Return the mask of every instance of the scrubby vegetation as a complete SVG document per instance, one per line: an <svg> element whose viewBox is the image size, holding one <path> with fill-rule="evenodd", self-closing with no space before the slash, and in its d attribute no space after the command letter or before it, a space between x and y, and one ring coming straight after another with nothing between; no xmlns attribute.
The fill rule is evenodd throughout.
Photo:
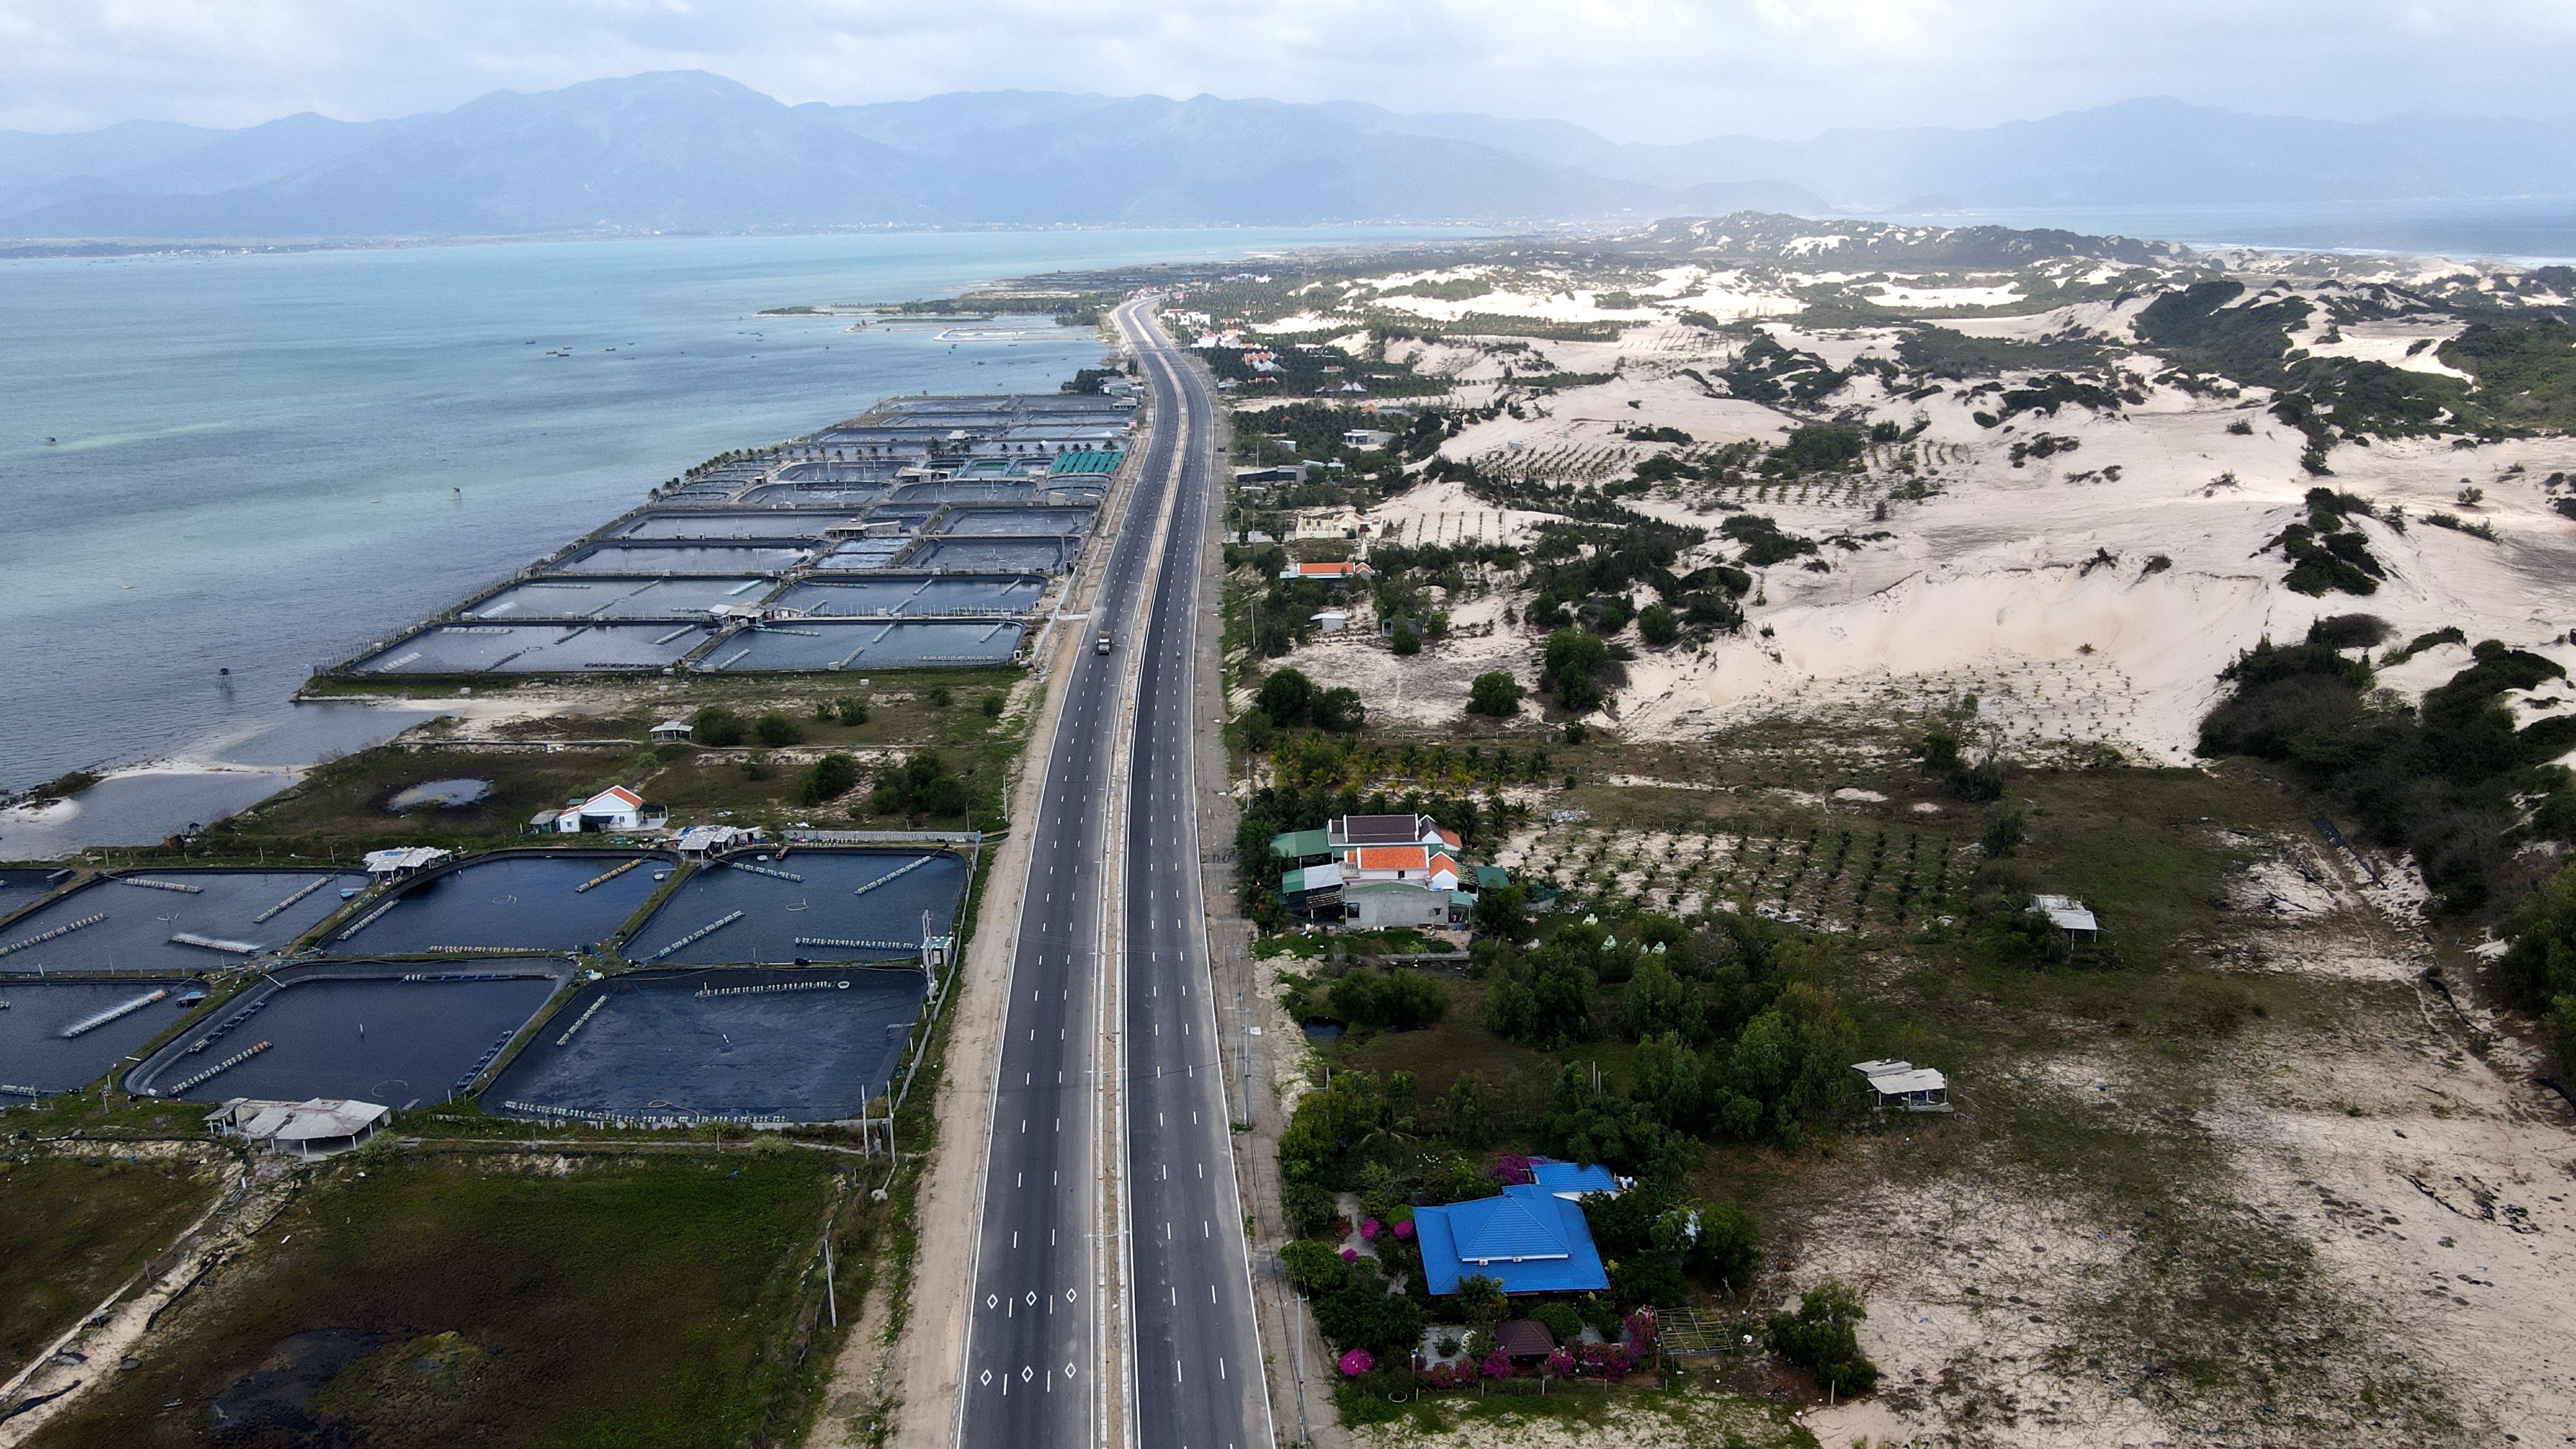
<svg viewBox="0 0 2576 1449"><path fill-rule="evenodd" d="M2576 797L2564 769L2549 763L2576 747L2576 717L2558 716L2518 728L2500 695L2566 677L2562 668L2544 657L2489 641L2476 645L2473 663L2409 708L2372 693L2373 669L2335 640L2352 637L2351 625L2328 619L2301 643L2284 646L2265 641L2233 663L2223 676L2235 689L2202 725L2199 748L2204 756L2247 755L2288 765L2349 808L2373 838L2411 852L2444 904L2463 912L2518 893L2515 845L2523 839L2576 840ZM2540 800L2526 822L2517 801Z"/></svg>

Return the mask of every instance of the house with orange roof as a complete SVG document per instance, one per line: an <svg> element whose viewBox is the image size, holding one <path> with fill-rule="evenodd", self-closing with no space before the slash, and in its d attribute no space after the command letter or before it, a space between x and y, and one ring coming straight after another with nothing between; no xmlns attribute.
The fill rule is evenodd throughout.
<svg viewBox="0 0 2576 1449"><path fill-rule="evenodd" d="M585 800L572 801L556 818L553 825L559 833L608 832L632 831L656 827L667 819L667 812L648 806L639 794L623 786L613 786Z"/></svg>
<svg viewBox="0 0 2576 1449"><path fill-rule="evenodd" d="M1293 562L1278 576L1289 581L1316 580L1331 582L1350 581L1373 576L1373 572L1366 563L1354 561L1328 561L1324 562Z"/></svg>

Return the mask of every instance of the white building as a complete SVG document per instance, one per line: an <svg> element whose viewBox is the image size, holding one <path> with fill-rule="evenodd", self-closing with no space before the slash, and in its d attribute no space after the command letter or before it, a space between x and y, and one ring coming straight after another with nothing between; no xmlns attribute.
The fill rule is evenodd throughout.
<svg viewBox="0 0 2576 1449"><path fill-rule="evenodd" d="M1892 1107L1907 1111L1945 1113L1953 1110L1947 1099L1946 1075L1936 1069L1916 1067L1904 1060L1882 1059L1853 1064L1853 1070L1864 1078L1873 1096L1873 1108L1881 1110Z"/></svg>
<svg viewBox="0 0 2576 1449"><path fill-rule="evenodd" d="M566 809L553 823L560 833L633 831L646 828L646 803L634 792L622 786L614 786Z"/></svg>
<svg viewBox="0 0 2576 1449"><path fill-rule="evenodd" d="M311 1099L300 1103L239 1098L229 1100L207 1120L219 1130L305 1159L348 1151L364 1143L391 1120L392 1112L386 1106L347 1099Z"/></svg>
<svg viewBox="0 0 2576 1449"><path fill-rule="evenodd" d="M2055 927L2070 936L2091 940L2099 933L2098 917L2079 900L2061 895L2041 894L2034 896L2028 909L2030 913L2042 915Z"/></svg>
<svg viewBox="0 0 2576 1449"><path fill-rule="evenodd" d="M681 831L674 842L677 852L685 859L704 859L709 855L758 842L764 833L756 828L745 828L726 825L697 825Z"/></svg>
<svg viewBox="0 0 2576 1449"><path fill-rule="evenodd" d="M452 854L448 849L428 847L406 847L370 851L364 857L364 867L371 880L379 883L403 879L446 860Z"/></svg>

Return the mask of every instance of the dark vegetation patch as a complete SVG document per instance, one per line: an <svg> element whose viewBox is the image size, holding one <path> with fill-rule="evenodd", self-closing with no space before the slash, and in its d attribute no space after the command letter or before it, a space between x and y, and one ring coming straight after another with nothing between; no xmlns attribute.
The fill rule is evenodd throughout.
<svg viewBox="0 0 2576 1449"><path fill-rule="evenodd" d="M1848 378L1816 354L1787 348L1768 333L1757 331L1741 346L1733 360L1716 374L1736 397L1769 405L1812 405L1840 388Z"/></svg>
<svg viewBox="0 0 2576 1449"><path fill-rule="evenodd" d="M2014 373L2099 367L2109 352L2104 343L2072 332L2027 342L2009 339L1976 338L1950 329L1917 324L1898 343L1897 358L1906 370L1922 376L1967 380Z"/></svg>
<svg viewBox="0 0 2576 1449"><path fill-rule="evenodd" d="M2317 486L2306 493L2307 521L2290 523L2265 548L2278 547L2292 566L2284 582L2294 591L2318 598L2331 591L2367 596L2375 592L2386 571L2371 552L2368 538L2350 518L2377 515L2375 505L2354 495Z"/></svg>
<svg viewBox="0 0 2576 1449"><path fill-rule="evenodd" d="M1814 540L1781 530L1774 519L1766 515L1738 514L1727 518L1720 526L1720 534L1738 542L1744 550L1738 561L1746 567L1761 567L1784 562L1817 552L1818 546Z"/></svg>
<svg viewBox="0 0 2576 1449"><path fill-rule="evenodd" d="M1372 396L1417 396L1446 394L1450 386L1446 379L1417 374L1409 364L1392 363L1366 353L1356 355L1335 345L1300 346L1280 341L1251 350L1271 352L1269 371L1258 370L1246 360L1246 349L1218 347L1194 350L1220 380L1234 382L1244 397L1280 396L1307 397L1341 392L1346 384L1355 383Z"/></svg>
<svg viewBox="0 0 2576 1449"><path fill-rule="evenodd" d="M234 1441L217 1430L214 1405L252 1419L247 1442L344 1442L377 1445L723 1445L790 1434L811 1379L798 1330L820 1305L806 1268L839 1192L819 1155L775 1150L645 1158L577 1158L559 1175L474 1157L361 1155L326 1171L274 1221L255 1253L226 1266L164 1317L156 1351L46 1431L49 1446L142 1446Z"/></svg>
<svg viewBox="0 0 2576 1449"><path fill-rule="evenodd" d="M2335 646L2340 624L2295 645L2257 644L2222 675L2235 689L2202 723L2199 749L2204 756L2247 755L2288 766L2352 814L2372 840L2412 853L2445 907L2469 912L2528 890L2531 865L2513 853L2523 839L2576 840L2576 797L2564 769L2548 763L2576 747L2576 714L2546 718L2518 730L2501 694L2565 678L2563 669L2541 656L2488 641L2475 646L2475 661L2410 709L2372 695L2372 667ZM2517 801L2539 800L2527 823Z"/></svg>
<svg viewBox="0 0 2576 1449"><path fill-rule="evenodd" d="M2054 418L2062 407L2070 403L2095 411L2117 415L2123 401L2144 402L2143 395L2124 395L2100 384L2075 379L2061 373L2030 379L2020 386L1990 384L1998 394L1995 409L1973 413L1974 420L1984 427L1996 427L2026 411Z"/></svg>
<svg viewBox="0 0 2576 1449"><path fill-rule="evenodd" d="M1857 428L1831 425L1806 425L1797 428L1762 460L1761 472L1772 476L1801 474L1806 472L1847 470L1858 464L1865 454L1869 439Z"/></svg>
<svg viewBox="0 0 2576 1449"><path fill-rule="evenodd" d="M2292 350L2288 333L2304 325L2313 307L2297 296L2243 303L2244 283L2211 279L2159 297L2139 313L2137 335L2186 373L2216 373L2237 385L2273 388L2272 414L2303 432L2319 453L2344 440L2462 433L2493 437L2511 430L2576 424L2576 350L2565 322L2551 316L2475 322L2436 353L2448 364L2473 375L2473 382L2351 358L2316 357Z"/></svg>
<svg viewBox="0 0 2576 1449"><path fill-rule="evenodd" d="M2576 425L2576 338L2567 323L2554 317L2512 322L2473 322L2435 354L2444 362L2477 378L2476 401L2499 423L2521 428L2564 429Z"/></svg>
<svg viewBox="0 0 2576 1449"><path fill-rule="evenodd" d="M198 1159L118 1158L14 1149L10 1158L0 1158L0 1356L13 1366L23 1365L168 1246L215 1196L216 1171Z"/></svg>

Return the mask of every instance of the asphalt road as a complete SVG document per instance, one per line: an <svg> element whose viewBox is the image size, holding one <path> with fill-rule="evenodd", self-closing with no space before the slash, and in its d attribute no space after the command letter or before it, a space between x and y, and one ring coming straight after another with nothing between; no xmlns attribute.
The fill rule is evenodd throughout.
<svg viewBox="0 0 2576 1449"><path fill-rule="evenodd" d="M1081 1446L1099 1441L1113 1407L1136 1443L1158 1449L1247 1449L1271 1443L1209 989L1192 798L1190 676L1197 549L1208 501L1213 402L1133 304L1118 319L1141 355L1157 406L1141 474L1114 532L1091 619L1067 627L1116 635L1112 654L1077 653L1047 756L995 1079L957 1434L961 1446ZM1120 1252L1131 1265L1132 1419L1124 1382L1103 1382L1102 1267ZM1099 1168L1119 1158L1116 1136L1095 1140L1101 1126L1125 1127L1129 1220L1101 1233ZM1125 971L1125 1050L1101 1059L1096 1002L1120 970ZM1115 799L1123 678L1139 670L1132 789ZM1124 1124L1099 1119L1100 1071L1117 1069L1124 1058ZM1115 869L1125 909L1110 920L1104 901ZM1181 493L1158 559L1156 547L1176 481ZM1110 861L1114 822L1125 827L1125 859Z"/></svg>
<svg viewBox="0 0 2576 1449"><path fill-rule="evenodd" d="M1197 828L1193 679L1202 539L1211 498L1215 411L1203 381L1149 324L1130 325L1161 422L1181 436L1179 492L1143 640L1133 769L1129 793L1125 1054L1136 1442L1147 1449L1264 1449L1272 1440L1233 1153L1231 1121L1211 990Z"/></svg>

